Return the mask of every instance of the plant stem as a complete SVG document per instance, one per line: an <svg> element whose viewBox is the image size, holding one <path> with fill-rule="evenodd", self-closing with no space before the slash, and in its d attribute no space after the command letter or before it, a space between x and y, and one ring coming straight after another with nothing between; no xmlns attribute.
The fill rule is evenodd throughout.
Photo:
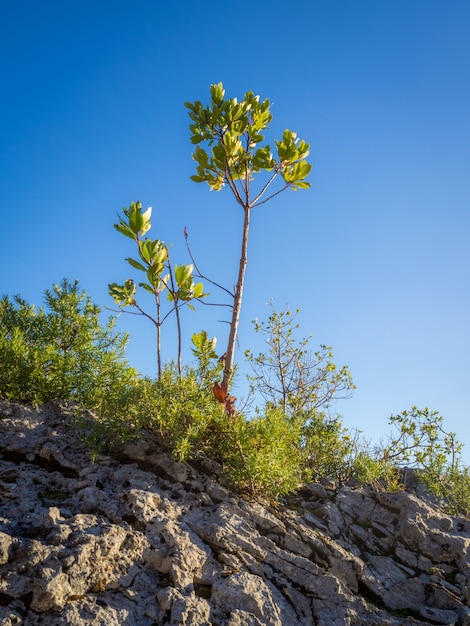
<svg viewBox="0 0 470 626"><path fill-rule="evenodd" d="M242 243L237 284L235 289L235 293L228 345L225 360L223 381L222 385L227 391L233 370L234 353L237 336L238 328L242 299L244 282L247 262L248 239L250 220L250 208L244 205L244 219Z"/></svg>
<svg viewBox="0 0 470 626"><path fill-rule="evenodd" d="M160 296L159 292L155 292L155 297L157 309L157 321L156 325L157 331L157 367L158 381L161 382L161 323L160 319L161 313L160 300Z"/></svg>
<svg viewBox="0 0 470 626"><path fill-rule="evenodd" d="M182 346L181 325L179 313L178 300L178 287L175 283L172 266L171 265L169 252L167 247L168 273L169 273L171 289L169 288L167 283L167 288L170 292L173 299L173 304L176 318L177 334L177 365L179 378L182 379Z"/></svg>

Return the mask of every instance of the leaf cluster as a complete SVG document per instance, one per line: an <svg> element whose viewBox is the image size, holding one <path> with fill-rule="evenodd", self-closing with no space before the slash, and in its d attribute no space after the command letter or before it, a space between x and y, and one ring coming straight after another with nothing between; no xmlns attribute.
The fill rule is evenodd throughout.
<svg viewBox="0 0 470 626"><path fill-rule="evenodd" d="M215 349L218 341L215 337L210 339L206 331L204 329L199 333L192 334L192 342L193 346L191 350L197 362L197 370L201 385L208 389L212 388L213 384L217 379L223 367L222 360L217 353Z"/></svg>
<svg viewBox="0 0 470 626"><path fill-rule="evenodd" d="M193 275L194 269L193 264L171 266L169 253L169 249L163 241L157 239L153 240L145 236L151 227L151 220L152 208L150 207L143 212L141 202L134 202L127 208L123 208L123 216L119 216L119 222L115 225L115 229L122 234L136 241L139 260L132 258L125 258L132 268L145 272L147 280L138 285L155 296L166 291L166 297L168 301L177 305L208 296L204 292L202 283L194 283ZM131 279L127 279L123 285L113 283L108 286L110 294L119 306L137 306L135 298L137 287Z"/></svg>
<svg viewBox="0 0 470 626"><path fill-rule="evenodd" d="M248 209L268 201L274 195L288 187L294 190L307 188L311 185L305 180L311 171L311 165L307 161L310 147L308 143L300 140L294 132L285 129L281 140L275 140L276 155L274 155L269 145L264 143L264 135L272 119L269 99L262 100L249 90L240 102L236 98L224 99L225 91L221 82L210 87L211 103L205 107L199 100L192 103L186 102L185 106L189 109L191 142L197 146L192 156L197 165L196 174L191 177L194 182L206 182L211 190L220 191L225 185L229 186L239 204ZM250 184L259 172L271 173L259 190L250 196ZM264 195L278 174L284 182L282 188L268 197Z"/></svg>
<svg viewBox="0 0 470 626"><path fill-rule="evenodd" d="M108 285L109 293L121 310L132 307L141 315L146 316L157 328L157 354L158 376L161 377L161 327L173 312L176 317L178 340L178 367L181 376L182 371L181 358L181 326L179 312L180 308L185 305L194 310L192 302L205 298L208 294L204 292L203 284L194 282L194 265L172 265L168 246L158 238L153 240L145 236L151 228L152 207L144 211L141 202L134 202L127 208L123 208L123 215L119 217L118 223L114 225L116 230L136 243L139 259L130 257L126 259L132 268L145 274L146 280L135 284L132 278L126 279L123 284L113 283ZM137 298L137 286L150 293L154 297L156 312L152 314L143 309ZM163 309L162 295L166 295L166 301L170 303L168 310Z"/></svg>

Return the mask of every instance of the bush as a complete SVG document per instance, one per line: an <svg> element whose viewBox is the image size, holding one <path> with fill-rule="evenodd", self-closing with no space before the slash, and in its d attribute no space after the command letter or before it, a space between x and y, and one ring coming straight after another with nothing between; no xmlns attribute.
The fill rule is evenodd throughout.
<svg viewBox="0 0 470 626"><path fill-rule="evenodd" d="M299 445L301 430L300 423L295 424L288 420L282 411L274 407L268 407L265 414L249 420L240 415L230 418L226 423L223 435L214 441L210 452L222 463L226 473L236 487L248 490L253 494L259 493L275 499L298 488L301 483L301 465L303 453Z"/></svg>
<svg viewBox="0 0 470 626"><path fill-rule="evenodd" d="M137 376L135 370L128 365L124 357L127 336L114 332L114 320L110 319L104 328L99 321L100 309L79 289L78 282L71 283L64 279L60 284L45 292L46 309L36 309L33 305L29 305L19 296L14 296L12 300L5 295L0 301L0 350L2 357L0 364L0 396L9 400L38 404L50 401L70 400L86 407L107 412L119 408L124 394L135 384Z"/></svg>
<svg viewBox="0 0 470 626"><path fill-rule="evenodd" d="M302 445L305 451L303 466L303 473L305 481L318 481L322 478L328 477L340 482L346 482L352 478L356 471L355 462L359 446L357 433L352 435L344 426L341 419L336 416L328 416L321 412L314 412L312 416L303 416Z"/></svg>
<svg viewBox="0 0 470 626"><path fill-rule="evenodd" d="M381 452L381 458L389 464L402 467L407 466L418 470L418 477L430 493L442 501L445 509L450 513L468 515L470 511L470 468L461 464L461 453L463 446L457 439L455 433L446 431L443 425L443 417L436 411L432 411L428 408L419 409L415 406L410 409L392 417L388 420L395 430L395 435L391 437L390 443Z"/></svg>
<svg viewBox="0 0 470 626"><path fill-rule="evenodd" d="M382 456L375 456L365 449L359 451L353 462L353 477L361 484L366 484L371 486L380 491L398 491L404 489L403 485L400 481L400 472L398 467Z"/></svg>
<svg viewBox="0 0 470 626"><path fill-rule="evenodd" d="M186 367L180 377L177 367L174 363L169 363L163 368L160 380L145 379L142 384L137 411L136 422L140 428L149 428L159 433L164 443L173 449L175 455L181 460L187 459L197 451L205 451L212 446L212 438L217 439L226 426L226 419L220 406L215 399L212 393L202 386L196 370Z"/></svg>
<svg viewBox="0 0 470 626"><path fill-rule="evenodd" d="M265 419L274 414L283 416L281 422L277 416L278 429L282 420L284 430L283 437L288 436L291 454L286 464L289 468L295 461L298 465L297 474L301 473L304 481L315 480L328 476L344 482L353 474L353 459L357 440L343 427L341 418L329 414L330 406L339 399L350 397L354 386L350 373L346 365L338 369L334 362L331 348L323 345L314 353L310 348L310 338L297 341L293 332L299 327L295 322L298 311L293 314L288 307L280 313L273 308L266 323L255 321L255 330L265 336L267 351L256 356L249 350L245 353L252 370L250 377L252 394L265 400L265 408L257 411L266 413ZM291 480L285 483L291 485L295 482Z"/></svg>
<svg viewBox="0 0 470 626"><path fill-rule="evenodd" d="M264 336L267 350L255 356L249 349L244 353L253 373L248 377L254 394L261 397L267 403L281 407L289 416L301 412L311 414L320 410L326 411L337 400L351 397L354 387L351 375L347 366L337 367L333 360L333 355L331 347L323 345L315 352L310 349L311 336L298 341L293 334L299 328L295 321L299 309L293 314L287 306L284 311L278 312L273 307L267 322L254 321L255 331Z"/></svg>
<svg viewBox="0 0 470 626"><path fill-rule="evenodd" d="M431 490L433 494L444 501L444 507L448 513L455 515L463 515L470 518L470 467L458 464L446 468L442 474L433 477L428 474L424 476L425 485Z"/></svg>
<svg viewBox="0 0 470 626"><path fill-rule="evenodd" d="M157 433L162 444L168 446L179 460L189 460L202 452L222 465L228 479L235 487L276 498L297 488L301 482L301 463L304 453L299 446L301 435L301 423L294 424L280 409L269 408L265 415L247 421L242 414L228 417L200 377L200 370L186 367L181 378L175 363L170 363L163 368L160 380L141 379L133 388L133 393L127 395L127 402L132 397L133 405L128 407L126 414L121 410L119 414L108 413L106 417L100 416L93 434L89 439L93 444L96 453L103 442L111 446L132 436L137 436L143 429Z"/></svg>

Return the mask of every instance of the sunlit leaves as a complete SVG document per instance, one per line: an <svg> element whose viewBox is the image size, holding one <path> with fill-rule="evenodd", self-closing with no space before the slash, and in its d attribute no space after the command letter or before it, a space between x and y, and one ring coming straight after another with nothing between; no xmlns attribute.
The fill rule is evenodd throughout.
<svg viewBox="0 0 470 626"><path fill-rule="evenodd" d="M127 262L135 269L145 272L148 282L138 284L151 293L157 294L167 289L167 299L173 302L187 302L192 299L197 299L207 296L204 292L202 283L194 283L193 277L194 269L193 264L185 265L175 265L173 269L170 264L169 251L165 243L160 240L142 239L143 235L151 229L151 207L143 212L141 202L131 204L129 208L123 209L124 217L119 217L119 223L114 226L119 232L136 240L140 260L126 258ZM135 305L135 299L136 285L129 279L124 285L120 286L114 283L109 286L110 293L117 303L121 306ZM172 277L174 273L175 286L172 286Z"/></svg>
<svg viewBox="0 0 470 626"><path fill-rule="evenodd" d="M218 84L213 84L210 88L210 92L211 98L215 105L221 103L225 94L225 90L223 89L223 85L220 81Z"/></svg>
<svg viewBox="0 0 470 626"><path fill-rule="evenodd" d="M141 202L131 203L130 208L123 208L123 212L127 220L122 217L119 218L119 223L114 225L115 228L124 235L135 240L142 237L150 230L150 222L152 209L150 206L143 214Z"/></svg>
<svg viewBox="0 0 470 626"><path fill-rule="evenodd" d="M445 430L443 422L443 418L439 413L428 408L420 409L414 406L409 410L403 411L399 414L390 417L389 422L395 429L389 443L380 453L379 460L394 466L417 468L420 481L424 483L426 489L443 502L446 509L452 514L463 514L468 516L470 512L470 468L463 466L461 456L463 446L457 439L455 433Z"/></svg>
<svg viewBox="0 0 470 626"><path fill-rule="evenodd" d="M204 329L199 333L193 334L191 338L193 346L191 349L193 354L196 358L198 363L198 371L201 382L208 390L213 386L214 381L222 369L222 364L215 350L217 342L215 337L210 339L206 331Z"/></svg>
<svg viewBox="0 0 470 626"><path fill-rule="evenodd" d="M120 285L116 283L109 284L109 292L118 306L123 307L135 304L134 298L136 290L136 286L131 279L127 279L123 285Z"/></svg>
<svg viewBox="0 0 470 626"><path fill-rule="evenodd" d="M172 289L167 285L168 290L167 297L168 300L174 302L182 302L189 303L190 300L206 297L208 294L203 292L203 283L194 283L193 277L194 267L191 263L188 265L174 265L174 276L176 283L177 289ZM190 305L187 305L192 309L194 308Z"/></svg>
<svg viewBox="0 0 470 626"><path fill-rule="evenodd" d="M304 180L310 173L312 166L308 163L306 159L310 152L310 148L309 144L298 139L296 134L287 129L284 132L282 141L276 141L277 152L279 157L280 169L281 174L285 182L291 186L293 190L308 188L311 184Z"/></svg>
<svg viewBox="0 0 470 626"><path fill-rule="evenodd" d="M253 172L257 172L261 170L270 171L276 166L276 162L273 157L270 147L268 145L259 148L254 152L251 164Z"/></svg>
<svg viewBox="0 0 470 626"><path fill-rule="evenodd" d="M136 269L146 271L146 268L140 263L134 259L130 258L126 258L126 259L130 265Z"/></svg>
<svg viewBox="0 0 470 626"><path fill-rule="evenodd" d="M261 145L272 118L269 100L260 101L259 97L249 90L242 101L235 99L224 99L225 93L221 82L210 87L211 102L209 106L203 106L201 102L184 103L189 110L191 142L197 146L192 156L196 164L196 174L190 177L196 183L206 182L212 191L220 191L226 184L230 187L237 201L246 208L252 208L268 199L265 195L274 178L281 175L285 188L290 187L294 190L306 188L310 185L305 180L310 172L311 167L306 160L309 153L309 145L298 139L294 132L286 130L281 141L276 141L278 159L274 158L269 145ZM250 184L255 174L268 173L268 179L260 182L262 187L250 194ZM273 191L270 197L279 192Z"/></svg>
<svg viewBox="0 0 470 626"><path fill-rule="evenodd" d="M213 339L209 339L207 332L203 330L199 333L194 333L191 339L194 346L192 349L193 354L198 358L202 355L207 359L218 358L215 348L218 340L214 337Z"/></svg>
<svg viewBox="0 0 470 626"><path fill-rule="evenodd" d="M136 298L137 286L130 278L122 285L115 283L109 284L109 292L118 306L122 309L131 306L154 323L157 328L157 347L158 369L160 376L161 370L160 345L160 328L171 312L176 315L178 334L178 364L181 372L181 337L179 315L179 308L184 305L194 309L190 301L202 299L208 295L204 292L202 283L195 283L193 278L194 268L193 264L171 266L168 246L162 241L157 239L153 240L143 236L151 229L151 208L143 211L141 202L131 203L130 208L124 208L123 213L115 227L118 231L136 242L139 259L129 258L125 259L132 268L144 273L146 280L137 284L140 288L154 296L156 307L156 315L151 315L142 309ZM166 292L166 301L171 303L170 311L163 311L161 295Z"/></svg>

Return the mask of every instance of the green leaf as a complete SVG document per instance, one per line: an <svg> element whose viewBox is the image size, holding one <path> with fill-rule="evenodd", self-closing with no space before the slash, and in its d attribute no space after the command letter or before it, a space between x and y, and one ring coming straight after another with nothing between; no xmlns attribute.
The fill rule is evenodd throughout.
<svg viewBox="0 0 470 626"><path fill-rule="evenodd" d="M200 143L206 139L206 137L202 135L198 134L193 134L191 137L191 143L196 144Z"/></svg>
<svg viewBox="0 0 470 626"><path fill-rule="evenodd" d="M146 283L141 283L143 282L139 283L139 286L143 288L147 291L153 294L155 293L155 291L153 287Z"/></svg>
<svg viewBox="0 0 470 626"><path fill-rule="evenodd" d="M143 213L142 218L143 222L140 231L140 236L142 237L150 230L151 226L151 222L150 222L152 211L152 207L150 207Z"/></svg>
<svg viewBox="0 0 470 626"><path fill-rule="evenodd" d="M192 275L193 269L193 265L191 264L187 266L182 265L180 266L175 265L175 275L176 281L179 287L183 286L190 279Z"/></svg>
<svg viewBox="0 0 470 626"><path fill-rule="evenodd" d="M225 93L222 82L217 83L219 84L215 84L211 85L210 90L211 97L214 103L218 105L222 102Z"/></svg>
<svg viewBox="0 0 470 626"><path fill-rule="evenodd" d="M193 297L196 298L200 298L207 294L203 294L203 284L201 283L197 283L199 284L194 285L193 293Z"/></svg>
<svg viewBox="0 0 470 626"><path fill-rule="evenodd" d="M124 235L134 240L135 240L135 235L133 231L123 222L121 221L122 222L118 224L114 224L114 228L119 232Z"/></svg>
<svg viewBox="0 0 470 626"><path fill-rule="evenodd" d="M137 204L132 203L129 211L129 224L130 228L135 235L138 235L142 227L143 223L143 218L139 208Z"/></svg>
<svg viewBox="0 0 470 626"><path fill-rule="evenodd" d="M131 258L126 258L125 260L133 267L136 269L138 269L143 271L147 271L147 268L137 261Z"/></svg>
<svg viewBox="0 0 470 626"><path fill-rule="evenodd" d="M109 284L108 287L109 293L115 301L119 306L126 306L134 304L134 297L136 290L136 286L131 279L127 279L123 286L116 283Z"/></svg>

